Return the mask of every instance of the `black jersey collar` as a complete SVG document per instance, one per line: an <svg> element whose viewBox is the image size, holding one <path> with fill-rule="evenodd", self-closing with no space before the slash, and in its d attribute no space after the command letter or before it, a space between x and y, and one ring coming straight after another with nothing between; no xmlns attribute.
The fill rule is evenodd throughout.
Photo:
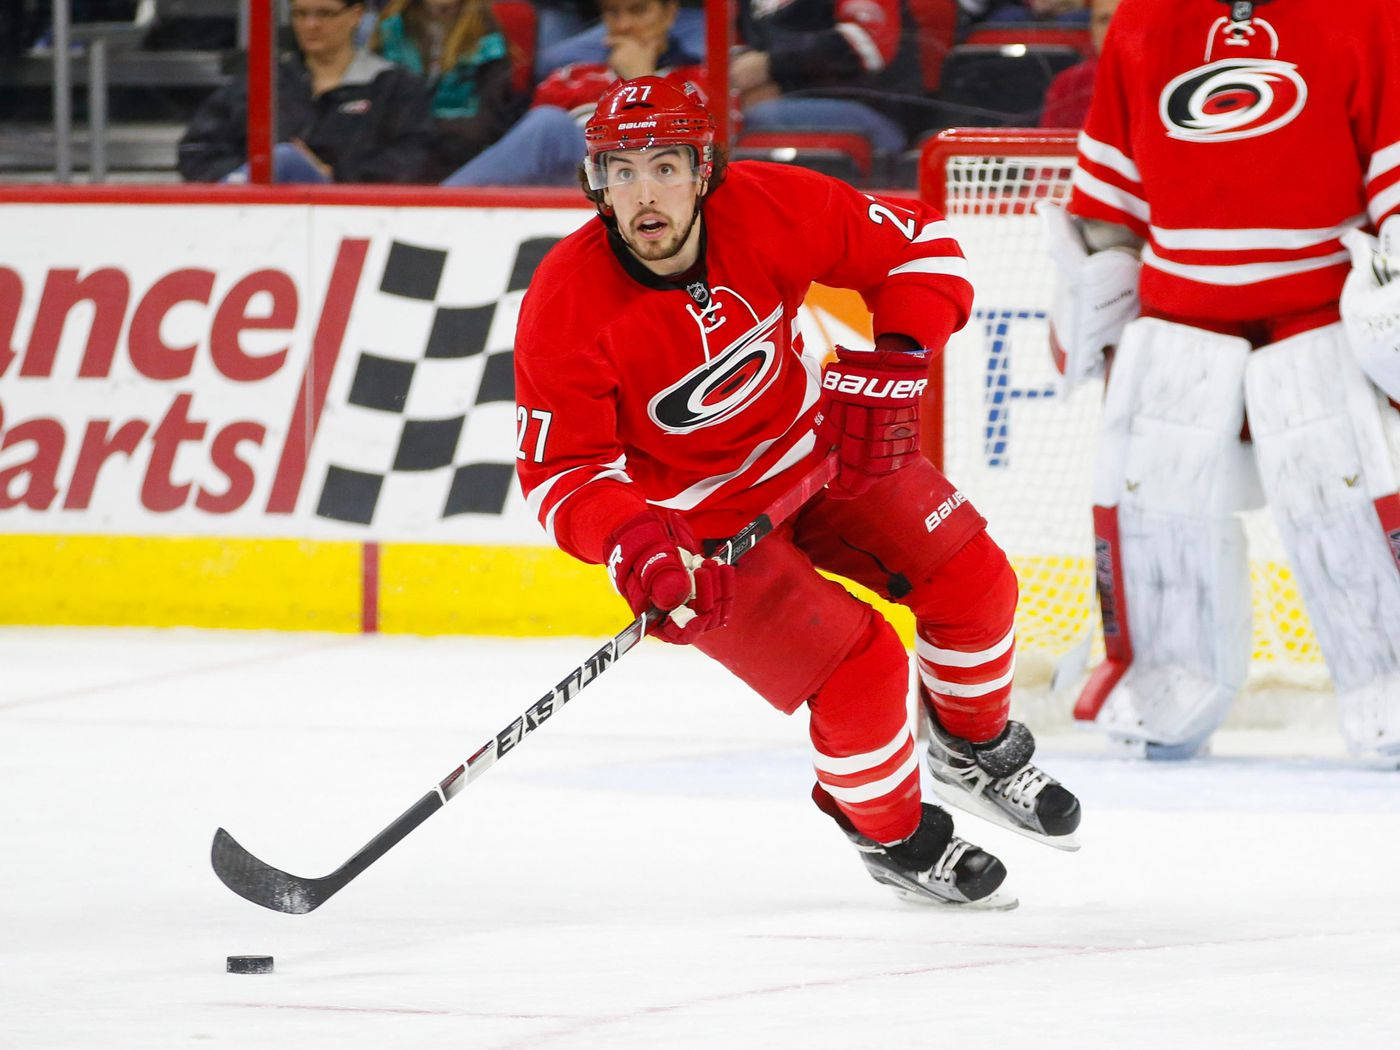
<svg viewBox="0 0 1400 1050"><path fill-rule="evenodd" d="M706 274L707 225L703 222L703 213L698 219L701 228L696 262L688 269L678 274L664 276L656 273L644 265L632 252L614 224L608 224L607 235L609 246L626 273L639 283L650 289L663 291L686 290L703 307L708 297L708 284ZM690 289L697 286L701 290L700 295Z"/></svg>

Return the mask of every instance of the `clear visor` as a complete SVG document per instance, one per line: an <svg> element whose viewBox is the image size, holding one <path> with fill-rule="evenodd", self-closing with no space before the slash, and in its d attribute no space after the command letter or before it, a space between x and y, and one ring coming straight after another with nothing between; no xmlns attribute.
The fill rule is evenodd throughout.
<svg viewBox="0 0 1400 1050"><path fill-rule="evenodd" d="M596 191L605 189L624 190L646 180L667 188L700 181L693 147L681 145L660 145L643 149L621 150L602 153L587 160L585 164L589 187Z"/></svg>

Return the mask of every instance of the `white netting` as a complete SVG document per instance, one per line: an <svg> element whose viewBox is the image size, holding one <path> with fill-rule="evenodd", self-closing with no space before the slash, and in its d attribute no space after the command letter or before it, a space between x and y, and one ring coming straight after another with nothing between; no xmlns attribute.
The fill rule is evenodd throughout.
<svg viewBox="0 0 1400 1050"><path fill-rule="evenodd" d="M947 212L970 263L976 295L974 319L949 345L945 358L944 465L949 476L986 516L992 535L1008 550L1020 576L1022 594L1018 617L1018 686L1044 685L1055 665L1091 630L1094 638L1091 663L1102 655L1092 569L1091 480L1102 386L1089 382L1068 398L1061 396L1047 341L1052 272L1034 207L1039 200L1061 201L1067 196L1073 165L1073 142L1067 138L1059 155L1013 155L1014 145L995 150L972 142L967 153L948 156L944 181ZM1254 641L1251 692L1325 688L1326 677L1317 646L1272 522L1264 512L1246 515L1253 587Z"/></svg>

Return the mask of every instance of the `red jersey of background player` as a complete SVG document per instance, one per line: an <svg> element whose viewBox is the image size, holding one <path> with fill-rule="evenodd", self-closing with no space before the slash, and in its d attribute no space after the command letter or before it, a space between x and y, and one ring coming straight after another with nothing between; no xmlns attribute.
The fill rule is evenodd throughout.
<svg viewBox="0 0 1400 1050"><path fill-rule="evenodd" d="M557 545L586 561L601 561L607 531L649 504L682 512L700 536L722 537L749 521L825 453L810 428L819 393L820 360L803 347L796 315L812 282L859 290L874 316L875 332L903 332L928 347L940 347L967 319L973 295L962 254L940 214L919 202L880 199L807 171L758 162L736 162L704 201L703 243L697 266L675 278L661 278L638 263L597 218L556 246L541 264L523 301L516 342L519 476L530 504ZM787 220L795 211L809 220L795 228Z"/></svg>
<svg viewBox="0 0 1400 1050"><path fill-rule="evenodd" d="M1276 0L1256 4L1251 22L1236 28L1220 0L1124 0L1113 19L1100 62L1092 106L1082 137L1071 212L1122 224L1146 238L1141 279L1143 313L1189 322L1238 321L1314 312L1317 325L1337 320L1335 306L1351 260L1337 238L1352 225L1376 225L1400 207L1400 97L1393 60L1400 51L1400 21L1395 0Z"/></svg>
<svg viewBox="0 0 1400 1050"><path fill-rule="evenodd" d="M620 79L607 63L579 63L562 67L553 72L536 87L531 106L555 106L566 110L581 120L591 116L600 97ZM682 86L689 82L703 83L704 79L704 68L695 64L661 69L655 74Z"/></svg>

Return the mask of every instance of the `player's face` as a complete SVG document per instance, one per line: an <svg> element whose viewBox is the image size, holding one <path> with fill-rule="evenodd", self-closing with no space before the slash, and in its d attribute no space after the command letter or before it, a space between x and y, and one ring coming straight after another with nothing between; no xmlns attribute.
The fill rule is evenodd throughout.
<svg viewBox="0 0 1400 1050"><path fill-rule="evenodd" d="M605 159L606 184L603 198L613 211L619 233L637 257L656 273L665 274L679 273L694 262L698 249L699 226L695 220L697 203L703 187L694 168L691 150L685 147L664 147L656 150L630 150L611 153Z"/></svg>

